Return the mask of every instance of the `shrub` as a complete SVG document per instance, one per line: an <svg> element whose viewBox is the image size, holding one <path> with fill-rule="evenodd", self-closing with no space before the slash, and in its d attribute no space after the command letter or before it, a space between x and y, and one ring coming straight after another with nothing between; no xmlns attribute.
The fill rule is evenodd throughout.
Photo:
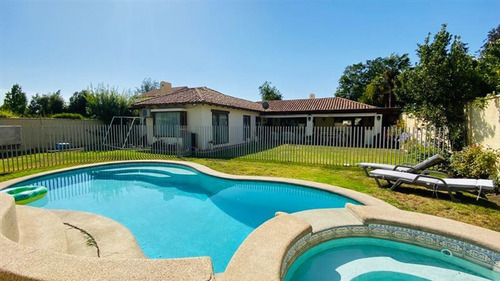
<svg viewBox="0 0 500 281"><path fill-rule="evenodd" d="M496 150L489 148L484 148L481 146L471 145L458 152L453 152L450 159L450 165L457 176L470 178L493 179L498 183L499 170L500 166L499 162L500 160L500 150Z"/></svg>
<svg viewBox="0 0 500 281"><path fill-rule="evenodd" d="M84 119L84 118L81 114L75 113L58 113L60 114L55 114L51 116L51 118L64 119Z"/></svg>
<svg viewBox="0 0 500 281"><path fill-rule="evenodd" d="M6 109L0 109L0 118L15 118L20 117L11 111Z"/></svg>
<svg viewBox="0 0 500 281"><path fill-rule="evenodd" d="M407 139L403 142L402 147L411 158L417 163L423 161L428 158L436 154L438 154L438 149L436 148L431 144L427 145L427 146L419 142L416 137L412 137Z"/></svg>

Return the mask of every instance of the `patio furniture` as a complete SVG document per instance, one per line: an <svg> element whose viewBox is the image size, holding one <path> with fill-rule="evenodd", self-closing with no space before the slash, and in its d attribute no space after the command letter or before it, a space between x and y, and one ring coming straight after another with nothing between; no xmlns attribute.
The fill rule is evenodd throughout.
<svg viewBox="0 0 500 281"><path fill-rule="evenodd" d="M437 195L437 191L440 190L447 191L453 201L457 202L458 201L451 192L455 192L468 191L466 192L478 191L477 201L480 196L484 196L483 191L492 191L494 188L493 180L460 178L441 178L435 177L425 174L414 174L405 172L390 170L376 169L369 172L369 176L375 179L379 187L383 187L379 180L385 180L390 184L392 184L389 189L393 190L404 183L412 184L422 186L433 190L433 193ZM394 184L391 183L392 180Z"/></svg>
<svg viewBox="0 0 500 281"><path fill-rule="evenodd" d="M370 176L368 170L369 169L373 169L371 170L378 169L389 170L405 172L414 173L418 173L422 171L421 173L427 172L426 168L427 169L431 167L436 165L445 160L443 157L438 154L436 154L417 164L407 163L403 163L399 165L394 165L375 163L358 163L357 165L362 168L367 176Z"/></svg>

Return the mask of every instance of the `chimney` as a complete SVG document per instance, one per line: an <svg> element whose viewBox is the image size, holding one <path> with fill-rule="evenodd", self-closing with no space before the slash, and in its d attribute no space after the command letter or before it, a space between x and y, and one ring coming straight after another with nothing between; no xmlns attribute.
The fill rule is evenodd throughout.
<svg viewBox="0 0 500 281"><path fill-rule="evenodd" d="M315 99L315 94L314 93L310 93L309 99L310 98L311 99Z"/></svg>
<svg viewBox="0 0 500 281"><path fill-rule="evenodd" d="M163 94L168 94L172 92L172 84L168 82L162 81L160 83L160 93Z"/></svg>

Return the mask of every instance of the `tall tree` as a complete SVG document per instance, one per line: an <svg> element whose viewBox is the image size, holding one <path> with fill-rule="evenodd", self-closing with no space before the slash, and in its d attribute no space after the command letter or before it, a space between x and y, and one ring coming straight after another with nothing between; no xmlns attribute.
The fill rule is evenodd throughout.
<svg viewBox="0 0 500 281"><path fill-rule="evenodd" d="M142 82L140 87L137 87L135 91L136 96L137 95L140 94L145 93L152 90L159 89L160 87L160 83L157 81L153 80L150 78L145 78Z"/></svg>
<svg viewBox="0 0 500 281"><path fill-rule="evenodd" d="M82 115L83 116L87 116L86 108L87 106L87 96L90 94L88 90L81 90L83 91L76 92L71 96L69 101L68 110L71 113L77 113Z"/></svg>
<svg viewBox="0 0 500 281"><path fill-rule="evenodd" d="M279 90L274 86L271 85L271 82L266 81L258 88L262 99L262 101L278 100L282 100L283 97Z"/></svg>
<svg viewBox="0 0 500 281"><path fill-rule="evenodd" d="M353 100L359 101L364 94L363 100L368 101L382 101L385 100L378 95L386 95L387 105L390 99L393 107L392 100L394 94L393 90L395 85L396 77L409 66L409 59L407 54L400 55L392 54L388 57L379 57L373 60L368 60L364 63L359 63L347 66L339 80L339 85L334 96L342 97ZM373 91L377 89L384 91L382 93ZM367 88L370 83L373 83L371 87ZM370 91L365 94L368 89Z"/></svg>
<svg viewBox="0 0 500 281"><path fill-rule="evenodd" d="M400 56L392 54L388 57L383 59L384 61L383 72L377 76L367 85L363 94L357 101L382 107L394 107L403 105L403 102L399 98L396 88L400 85L398 78L400 73L408 69L410 65L410 62L407 54Z"/></svg>
<svg viewBox="0 0 500 281"><path fill-rule="evenodd" d="M11 111L16 114L21 115L23 115L25 112L27 104L27 100L26 93L22 91L22 87L18 84L14 84L11 89L11 91L7 92L5 95L3 107Z"/></svg>
<svg viewBox="0 0 500 281"><path fill-rule="evenodd" d="M30 103L28 107L28 112L30 115L34 115L45 116L49 113L49 96L47 95L41 95L37 93L36 95L32 96Z"/></svg>
<svg viewBox="0 0 500 281"><path fill-rule="evenodd" d="M130 108L131 99L129 94L126 92L119 93L118 88L111 88L102 84L98 84L97 87L90 86L89 92L91 93L87 97L87 110L89 115L110 124L113 116L131 116L132 112Z"/></svg>
<svg viewBox="0 0 500 281"><path fill-rule="evenodd" d="M65 102L63 98L60 93L60 90L53 93L42 95L37 94L33 96L28 107L28 113L32 115L48 116L51 115L61 113L64 111Z"/></svg>
<svg viewBox="0 0 500 281"><path fill-rule="evenodd" d="M488 32L486 41L482 48L485 49L489 46L487 45L498 40L500 40L500 24L495 28L493 28Z"/></svg>
<svg viewBox="0 0 500 281"><path fill-rule="evenodd" d="M418 45L417 53L419 60L412 70L404 72L400 77L401 82L400 93L406 102L405 108L417 116L437 127L446 126L450 132L453 149L461 149L466 142L465 111L466 103L477 96L480 88L480 78L475 68L475 60L468 52L466 44L462 43L459 36L452 36L446 29L444 24L441 29L434 37L432 43L429 34L422 45Z"/></svg>
<svg viewBox="0 0 500 281"><path fill-rule="evenodd" d="M489 31L486 41L481 50L480 55L479 61L478 70L481 74L487 86L486 91L495 91L500 92L500 24L497 27Z"/></svg>
<svg viewBox="0 0 500 281"><path fill-rule="evenodd" d="M57 91L49 95L49 112L51 115L54 114L62 113L65 109L65 103L64 99L61 95L60 90Z"/></svg>

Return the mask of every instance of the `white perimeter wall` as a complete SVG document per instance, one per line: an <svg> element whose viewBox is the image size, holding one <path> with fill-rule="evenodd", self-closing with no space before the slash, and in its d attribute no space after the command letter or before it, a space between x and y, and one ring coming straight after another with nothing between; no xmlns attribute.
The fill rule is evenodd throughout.
<svg viewBox="0 0 500 281"><path fill-rule="evenodd" d="M21 150L30 150L36 148L44 147L52 149L54 148L54 143L61 142L66 142L71 143L73 147L75 147L83 143L89 143L89 130L96 131L97 129L97 125L103 125L103 121L95 120L53 119L46 118L0 118L0 126L21 126L22 145Z"/></svg>

